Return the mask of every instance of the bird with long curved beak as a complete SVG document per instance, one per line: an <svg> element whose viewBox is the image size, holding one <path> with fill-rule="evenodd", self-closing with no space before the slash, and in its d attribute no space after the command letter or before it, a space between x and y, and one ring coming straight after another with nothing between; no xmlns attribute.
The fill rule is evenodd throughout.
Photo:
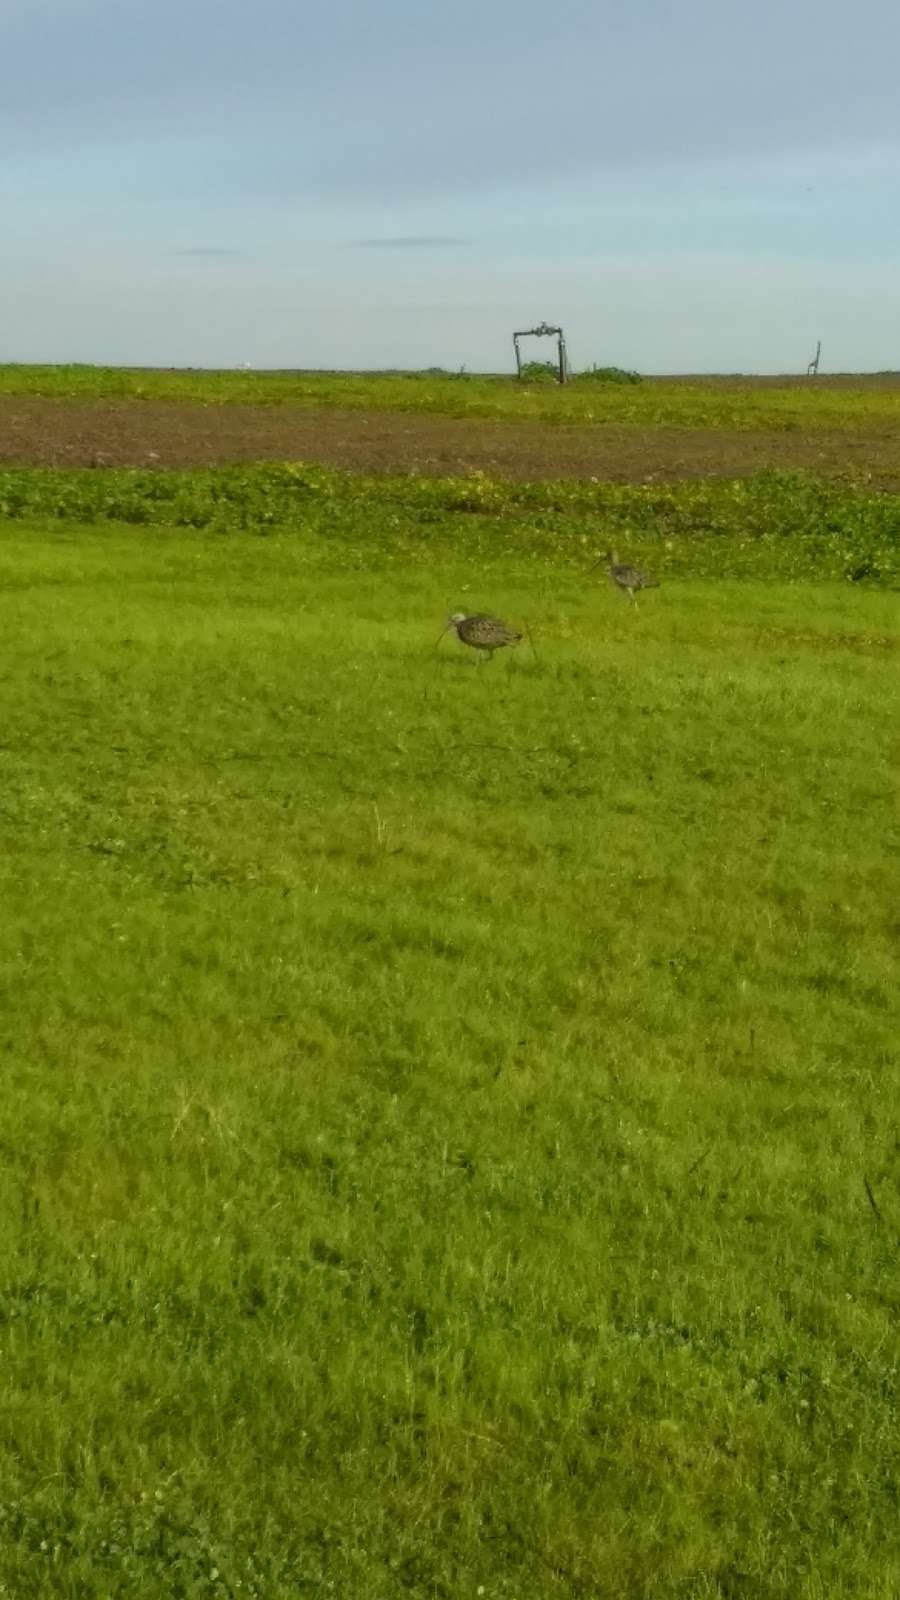
<svg viewBox="0 0 900 1600"><path fill-rule="evenodd" d="M636 591L660 586L659 582L642 569L626 564L619 564L616 555L606 551L590 568L591 573L600 565L604 565L611 581L622 593L627 593L632 603L636 604Z"/></svg>
<svg viewBox="0 0 900 1600"><path fill-rule="evenodd" d="M492 659L495 651L504 647L517 645L523 637L522 632L512 628L498 619L486 614L467 615L461 612L457 612L448 617L437 642L453 627L460 642L487 654L488 661Z"/></svg>

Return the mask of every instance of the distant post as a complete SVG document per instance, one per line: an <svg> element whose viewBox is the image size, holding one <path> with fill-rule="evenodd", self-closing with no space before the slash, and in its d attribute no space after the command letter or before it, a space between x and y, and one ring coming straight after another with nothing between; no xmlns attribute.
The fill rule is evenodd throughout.
<svg viewBox="0 0 900 1600"><path fill-rule="evenodd" d="M545 321L532 329L518 331L513 334L514 346L518 379L522 377L522 362L519 342L522 337L533 337L553 336L557 337L558 353L558 381L561 385L566 383L568 376L568 364L564 333L561 327L548 325Z"/></svg>
<svg viewBox="0 0 900 1600"><path fill-rule="evenodd" d="M820 358L821 354L821 339L817 343L816 354L812 361L808 364L807 375L817 376L819 371Z"/></svg>

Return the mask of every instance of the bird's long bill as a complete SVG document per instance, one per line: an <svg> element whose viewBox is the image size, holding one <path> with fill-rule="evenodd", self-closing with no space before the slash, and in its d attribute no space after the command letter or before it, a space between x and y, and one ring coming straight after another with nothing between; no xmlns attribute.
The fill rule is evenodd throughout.
<svg viewBox="0 0 900 1600"><path fill-rule="evenodd" d="M448 622L442 629L437 639L433 648L436 650L445 635L453 625L452 623Z"/></svg>

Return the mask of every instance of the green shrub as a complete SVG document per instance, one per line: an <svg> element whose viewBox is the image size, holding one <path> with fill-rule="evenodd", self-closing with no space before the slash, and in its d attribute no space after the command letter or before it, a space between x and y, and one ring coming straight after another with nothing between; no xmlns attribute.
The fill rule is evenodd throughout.
<svg viewBox="0 0 900 1600"><path fill-rule="evenodd" d="M590 369L578 374L578 378L600 383L617 384L636 384L642 381L638 372L614 366L599 367L594 364Z"/></svg>
<svg viewBox="0 0 900 1600"><path fill-rule="evenodd" d="M558 382L559 373L557 365L553 362L532 360L522 364L520 375L522 380L529 383L551 383Z"/></svg>

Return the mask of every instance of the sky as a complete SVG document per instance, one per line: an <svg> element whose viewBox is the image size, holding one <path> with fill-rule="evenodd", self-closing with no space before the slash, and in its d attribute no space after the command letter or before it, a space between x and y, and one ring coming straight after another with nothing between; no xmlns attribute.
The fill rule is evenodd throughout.
<svg viewBox="0 0 900 1600"><path fill-rule="evenodd" d="M557 0L549 8L531 0L0 0L0 361L78 361L191 366L512 368L512 330L562 322L574 367L613 363L646 372L804 371L821 338L823 371L900 369L900 4L884 0Z"/></svg>

